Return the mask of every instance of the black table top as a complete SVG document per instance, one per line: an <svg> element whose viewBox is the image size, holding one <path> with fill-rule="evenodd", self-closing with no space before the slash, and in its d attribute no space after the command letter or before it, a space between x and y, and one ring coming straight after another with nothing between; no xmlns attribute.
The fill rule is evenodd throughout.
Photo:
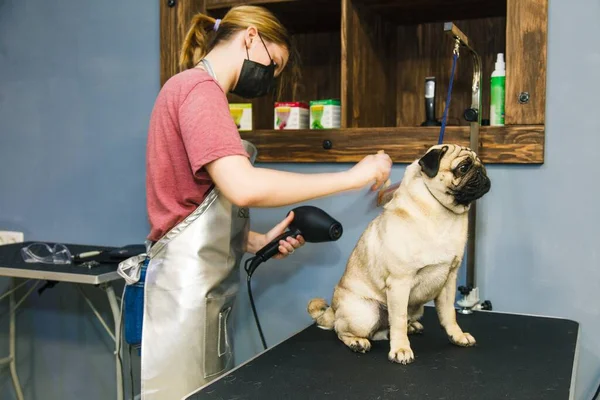
<svg viewBox="0 0 600 400"><path fill-rule="evenodd" d="M58 265L39 263L26 263L23 259L20 252L22 247L26 246L32 242L19 243L0 246L0 276L8 276L24 278L49 280L80 283L96 284L118 279L120 278L116 271L120 260L112 257L109 252L119 248L113 247L88 245L74 244L64 244L73 255L89 251L104 250L108 252L97 256L86 258L85 261L96 261L100 263L90 268L76 264ZM55 244L51 242L45 242L43 243ZM139 251L144 251L142 246Z"/></svg>
<svg viewBox="0 0 600 400"><path fill-rule="evenodd" d="M451 345L439 324L433 307L427 307L422 322L425 327L424 334L409 336L416 360L407 366L388 362L389 341L374 342L371 351L365 354L354 353L340 342L333 331L325 331L313 325L230 372L189 397L188 400L269 399L286 400L345 399L349 400L424 399L486 399L541 399L548 400L569 398L579 329L578 323L569 320L489 312L475 312L470 315L456 315L460 326L475 337L477 345L471 348L463 348Z"/></svg>

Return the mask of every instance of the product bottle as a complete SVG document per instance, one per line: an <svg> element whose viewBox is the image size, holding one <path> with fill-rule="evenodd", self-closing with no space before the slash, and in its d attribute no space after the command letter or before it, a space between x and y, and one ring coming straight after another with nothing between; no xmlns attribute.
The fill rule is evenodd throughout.
<svg viewBox="0 0 600 400"><path fill-rule="evenodd" d="M505 65L503 53L498 53L495 68L491 76L490 107L490 126L504 126L505 112Z"/></svg>

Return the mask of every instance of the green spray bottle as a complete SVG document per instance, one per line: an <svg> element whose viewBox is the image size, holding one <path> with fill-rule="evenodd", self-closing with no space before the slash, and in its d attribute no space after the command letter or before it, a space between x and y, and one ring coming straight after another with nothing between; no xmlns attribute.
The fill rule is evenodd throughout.
<svg viewBox="0 0 600 400"><path fill-rule="evenodd" d="M490 126L504 126L505 114L505 65L503 53L498 53L495 68L491 76L490 107Z"/></svg>

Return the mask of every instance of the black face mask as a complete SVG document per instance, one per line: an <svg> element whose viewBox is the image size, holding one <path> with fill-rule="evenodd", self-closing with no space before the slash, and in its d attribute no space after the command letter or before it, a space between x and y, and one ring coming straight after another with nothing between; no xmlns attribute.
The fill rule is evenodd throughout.
<svg viewBox="0 0 600 400"><path fill-rule="evenodd" d="M271 61L268 66L252 61L249 58L248 49L246 48L248 59L244 60L238 81L231 93L249 99L263 96L267 94L273 87L275 79L275 65L262 38L259 36Z"/></svg>

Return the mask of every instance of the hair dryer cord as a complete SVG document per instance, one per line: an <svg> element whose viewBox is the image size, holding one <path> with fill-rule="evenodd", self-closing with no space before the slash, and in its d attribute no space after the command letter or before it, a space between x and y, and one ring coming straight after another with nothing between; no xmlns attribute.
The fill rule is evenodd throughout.
<svg viewBox="0 0 600 400"><path fill-rule="evenodd" d="M253 298L252 294L251 279L253 273L256 268L261 261L260 257L255 256L246 260L244 268L247 273L247 287L250 304L252 309L255 320L264 349L266 350L267 348L266 342L264 336L259 320Z"/></svg>

